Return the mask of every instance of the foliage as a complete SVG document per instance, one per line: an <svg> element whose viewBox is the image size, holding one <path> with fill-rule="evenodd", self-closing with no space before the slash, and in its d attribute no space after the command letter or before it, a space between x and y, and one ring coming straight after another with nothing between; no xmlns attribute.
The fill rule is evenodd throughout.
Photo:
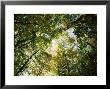
<svg viewBox="0 0 110 89"><path fill-rule="evenodd" d="M14 75L17 76L67 76L96 76L97 74L97 15L95 14L15 14L14 17Z"/></svg>

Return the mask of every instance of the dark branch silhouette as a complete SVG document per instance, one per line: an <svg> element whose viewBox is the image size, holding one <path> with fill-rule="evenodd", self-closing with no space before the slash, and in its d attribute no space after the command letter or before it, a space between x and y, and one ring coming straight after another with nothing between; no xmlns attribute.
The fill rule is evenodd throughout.
<svg viewBox="0 0 110 89"><path fill-rule="evenodd" d="M16 76L23 70L28 63L29 61L33 56L34 55L39 51L35 52L27 59L27 60L24 64L15 75Z"/></svg>

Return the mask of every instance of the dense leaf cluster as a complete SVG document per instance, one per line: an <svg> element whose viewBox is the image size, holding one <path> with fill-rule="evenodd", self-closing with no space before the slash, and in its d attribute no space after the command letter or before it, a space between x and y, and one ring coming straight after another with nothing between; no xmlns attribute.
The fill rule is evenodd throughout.
<svg viewBox="0 0 110 89"><path fill-rule="evenodd" d="M93 76L97 75L97 15L95 14L15 14L14 17L14 75L17 76L26 76L24 75L31 76Z"/></svg>

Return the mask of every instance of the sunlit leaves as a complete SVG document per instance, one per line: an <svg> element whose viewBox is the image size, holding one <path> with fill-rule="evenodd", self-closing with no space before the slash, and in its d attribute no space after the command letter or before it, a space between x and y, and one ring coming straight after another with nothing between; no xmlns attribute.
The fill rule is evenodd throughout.
<svg viewBox="0 0 110 89"><path fill-rule="evenodd" d="M14 17L14 68L14 75L35 76L83 76L96 75L97 73L97 22L97 16L94 14L15 14Z"/></svg>

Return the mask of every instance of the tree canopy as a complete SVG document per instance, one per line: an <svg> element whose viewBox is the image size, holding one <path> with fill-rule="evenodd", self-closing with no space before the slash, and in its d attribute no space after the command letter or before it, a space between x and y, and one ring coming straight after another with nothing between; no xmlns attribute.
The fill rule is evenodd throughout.
<svg viewBox="0 0 110 89"><path fill-rule="evenodd" d="M97 74L97 15L95 14L15 14L14 17L14 75L17 76L96 76Z"/></svg>

